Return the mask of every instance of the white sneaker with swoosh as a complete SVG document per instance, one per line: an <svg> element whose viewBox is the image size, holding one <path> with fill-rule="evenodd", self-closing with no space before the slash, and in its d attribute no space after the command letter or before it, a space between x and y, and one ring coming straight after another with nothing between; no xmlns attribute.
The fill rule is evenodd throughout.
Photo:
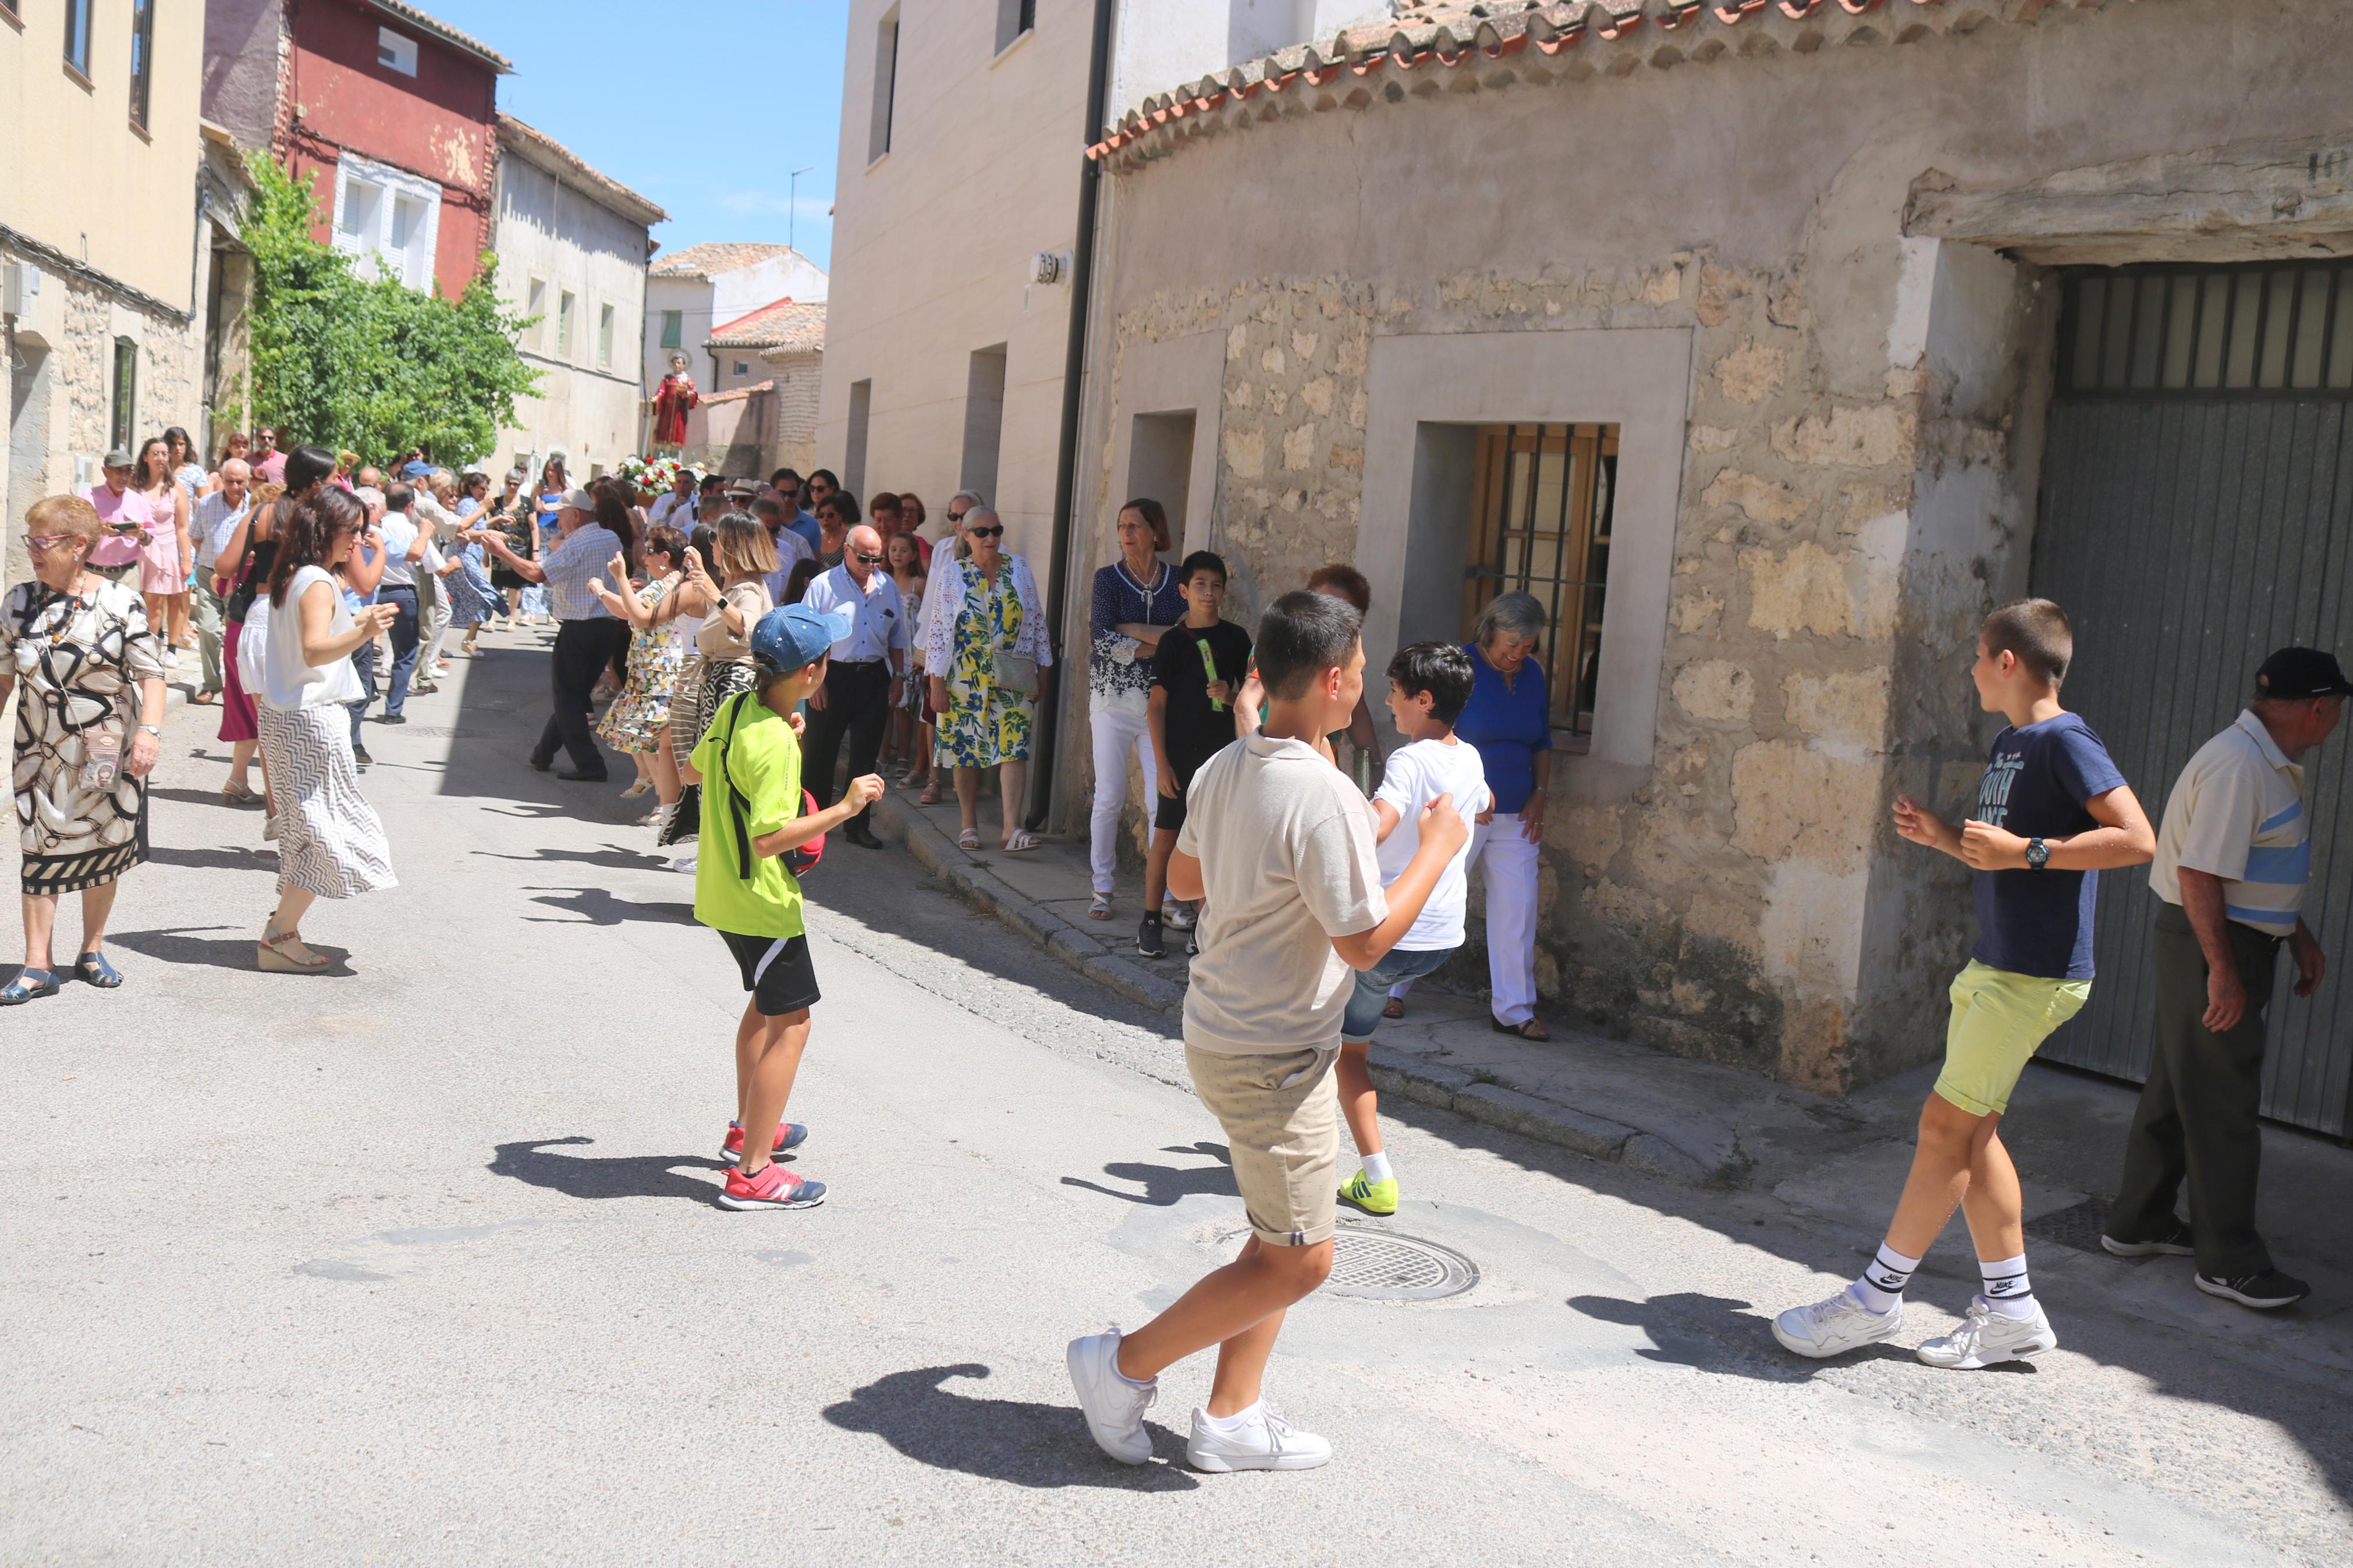
<svg viewBox="0 0 2353 1568"><path fill-rule="evenodd" d="M1328 1440L1293 1427L1262 1401L1256 1408L1253 1418L1237 1427L1212 1423L1205 1409L1196 1409L1186 1453L1187 1460L1195 1469L1220 1473L1248 1469L1295 1470L1317 1468L1331 1460L1333 1450Z"/></svg>
<svg viewBox="0 0 2353 1568"><path fill-rule="evenodd" d="M1811 1358L1826 1358L1893 1338L1900 1330L1903 1313L1901 1299L1887 1314L1875 1313L1863 1307L1850 1290L1843 1289L1830 1299L1780 1313L1771 1327L1775 1337L1785 1349Z"/></svg>
<svg viewBox="0 0 2353 1568"><path fill-rule="evenodd" d="M2058 1339L2038 1300L2031 1319L2016 1319L1994 1312L1981 1293L1973 1300L1961 1324L1953 1333L1925 1341L1915 1352L1923 1363L1949 1369L1974 1370L2009 1361L2025 1361L2057 1348Z"/></svg>

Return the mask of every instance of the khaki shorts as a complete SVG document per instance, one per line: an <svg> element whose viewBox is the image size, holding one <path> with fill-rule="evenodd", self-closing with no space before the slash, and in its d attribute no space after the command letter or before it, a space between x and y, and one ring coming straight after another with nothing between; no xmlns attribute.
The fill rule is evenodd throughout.
<svg viewBox="0 0 2353 1568"><path fill-rule="evenodd" d="M1224 1055L1187 1046L1187 1061L1198 1096L1219 1121L1228 1139L1233 1172L1251 1229L1263 1243L1278 1246L1314 1246L1333 1238L1335 1222L1339 1113L1335 1068L1338 1048L1309 1049L1273 1055Z"/></svg>
<svg viewBox="0 0 2353 1568"><path fill-rule="evenodd" d="M2089 997L2092 981L2046 978L2000 971L1972 959L1948 989L1952 1005L1945 1065L1934 1091L1965 1111L1980 1117L2003 1113L2022 1069L2046 1038L2081 1009Z"/></svg>

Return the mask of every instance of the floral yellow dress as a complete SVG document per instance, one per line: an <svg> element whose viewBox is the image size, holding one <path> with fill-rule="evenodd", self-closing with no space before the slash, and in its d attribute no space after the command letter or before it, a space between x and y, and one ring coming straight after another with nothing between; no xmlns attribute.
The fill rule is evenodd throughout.
<svg viewBox="0 0 2353 1568"><path fill-rule="evenodd" d="M996 679L996 654L1014 652L1023 626L1024 612L1009 560L993 583L976 570L966 570L965 593L955 614L953 654L947 682L949 700L937 730L941 761L951 767L987 767L1028 759L1032 719L1030 699L1000 687Z"/></svg>
<svg viewBox="0 0 2353 1568"><path fill-rule="evenodd" d="M601 741L623 752L650 752L656 749L656 734L668 723L672 695L686 658L686 647L674 620L669 624L638 628L631 639L624 690L612 701L596 731ZM641 585L638 595L638 605L650 612L680 579L674 574Z"/></svg>

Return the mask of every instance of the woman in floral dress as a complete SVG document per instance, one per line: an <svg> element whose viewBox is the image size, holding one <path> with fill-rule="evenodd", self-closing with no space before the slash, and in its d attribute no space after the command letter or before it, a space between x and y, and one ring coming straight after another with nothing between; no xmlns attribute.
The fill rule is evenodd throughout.
<svg viewBox="0 0 2353 1568"><path fill-rule="evenodd" d="M655 790L659 804L643 821L660 825L674 809L682 786L668 736L672 696L687 655L675 618L660 624L658 612L681 583L686 544L678 531L666 525L650 530L643 552L649 581L638 586L629 580L625 558L617 554L609 564L614 584L596 579L591 585L609 611L633 627L624 686L596 729L600 741L631 756L639 775L624 798Z"/></svg>
<svg viewBox="0 0 2353 1568"><path fill-rule="evenodd" d="M941 710L938 731L940 760L953 768L962 823L959 844L966 849L978 848L977 796L979 769L997 767L1002 806L1000 847L1010 853L1036 849L1038 838L1021 826L1033 710L1039 673L1052 662L1045 619L1029 567L1021 557L1002 552L1003 524L993 510L976 506L963 516L963 536L971 548L969 560L942 563L934 552L935 614L926 632L926 662L934 706Z"/></svg>
<svg viewBox="0 0 2353 1568"><path fill-rule="evenodd" d="M22 972L0 991L0 1006L56 994L62 978L78 978L104 990L122 982L99 950L122 874L148 858L145 780L157 759L165 698L160 649L139 595L85 568L101 528L94 508L80 497L51 497L27 508L24 529L36 577L13 588L0 606L0 706L19 683L12 778L21 840L26 956ZM83 928L77 963L64 975L54 967L51 936L58 898L80 892ZM111 751L111 765L95 761Z"/></svg>

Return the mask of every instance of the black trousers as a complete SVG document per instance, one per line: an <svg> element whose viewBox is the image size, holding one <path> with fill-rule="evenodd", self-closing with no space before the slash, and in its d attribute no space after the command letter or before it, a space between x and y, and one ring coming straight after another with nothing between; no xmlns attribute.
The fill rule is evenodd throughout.
<svg viewBox="0 0 2353 1568"><path fill-rule="evenodd" d="M2248 1004L2238 1025L2219 1036L2204 1027L2209 964L2183 909L2168 902L2155 920L2155 1057L2130 1131L2119 1193L2107 1225L2108 1234L2130 1241L2154 1237L2174 1216L2177 1194L2186 1182L2198 1272L2221 1279L2262 1271L2273 1263L2254 1221L2261 1152L2259 1110L2266 1009L2274 986L2280 940L2231 921L2225 926Z"/></svg>
<svg viewBox="0 0 2353 1568"><path fill-rule="evenodd" d="M874 772L890 711L891 674L887 659L860 664L829 663L825 684L826 707L809 712L803 781L823 808L837 799L835 773L842 740L849 738L849 776L853 778ZM855 834L870 831L865 809L845 824L845 832Z"/></svg>
<svg viewBox="0 0 2353 1568"><path fill-rule="evenodd" d="M562 621L559 626L552 657L554 709L532 753L535 766L550 763L559 745L567 752L575 771L603 776L607 765L594 738L590 721L591 695L600 674L612 659L617 647L626 647L628 628L622 622L607 617Z"/></svg>

